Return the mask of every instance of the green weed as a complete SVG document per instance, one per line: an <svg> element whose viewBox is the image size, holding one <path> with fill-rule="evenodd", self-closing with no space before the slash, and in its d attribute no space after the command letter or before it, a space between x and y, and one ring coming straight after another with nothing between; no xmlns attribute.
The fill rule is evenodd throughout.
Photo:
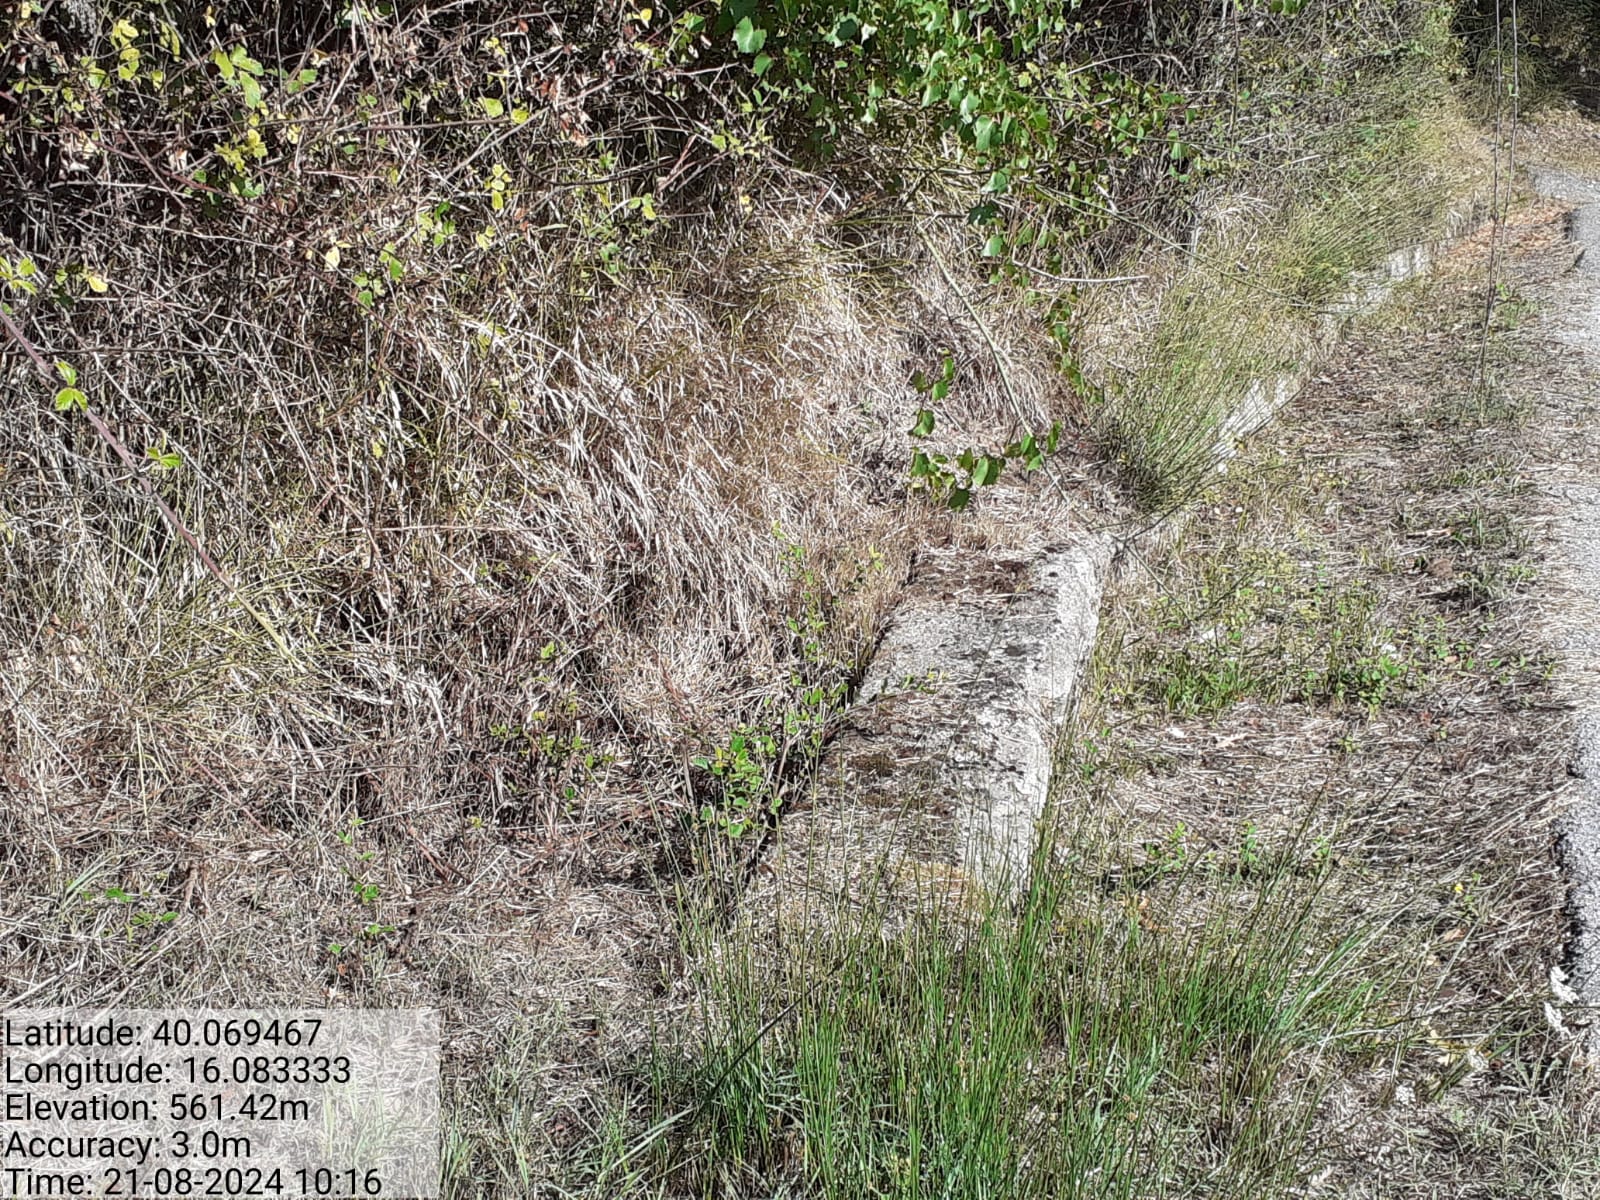
<svg viewBox="0 0 1600 1200"><path fill-rule="evenodd" d="M1383 980L1363 967L1364 929L1328 935L1321 919L1321 872L1290 869L1315 853L1270 848L1253 826L1243 832L1237 868L1199 877L1177 852L1166 860L1171 884L1150 892L1104 888L1108 872L1084 845L1041 857L1035 880L1015 907L989 900L937 901L895 932L875 905L699 950L699 1033L675 1046L651 1077L657 1121L676 1118L651 1151L652 1176L673 1194L1022 1198L1269 1195L1286 1183L1320 1095L1319 1058L1349 1040L1383 1002Z"/></svg>
<svg viewBox="0 0 1600 1200"><path fill-rule="evenodd" d="M698 809L700 825L735 839L773 819L783 804L785 783L808 777L818 762L829 725L845 708L853 663L840 645L833 619L834 602L803 544L788 537L776 522L772 533L778 544L781 565L795 592L794 608L785 618L785 626L794 645L795 659L784 694L764 696L755 719L737 724L724 741L690 760L695 767L711 776L718 785ZM854 585L882 566L879 557L859 567Z"/></svg>
<svg viewBox="0 0 1600 1200"><path fill-rule="evenodd" d="M1213 715L1244 699L1362 706L1370 711L1383 707L1404 687L1411 665L1398 633L1378 617L1378 597L1371 588L1336 584L1318 568L1297 563L1279 553L1231 543L1189 565L1192 575L1181 590L1169 590L1154 604L1153 624L1165 637L1111 665L1114 691L1146 699L1180 715Z"/></svg>

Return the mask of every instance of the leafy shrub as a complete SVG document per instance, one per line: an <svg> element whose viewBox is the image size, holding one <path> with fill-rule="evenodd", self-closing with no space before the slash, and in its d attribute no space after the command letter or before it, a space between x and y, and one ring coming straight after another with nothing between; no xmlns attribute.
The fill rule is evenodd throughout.
<svg viewBox="0 0 1600 1200"><path fill-rule="evenodd" d="M1190 109L1151 56L1105 54L1105 47L1127 34L1128 5L1100 0L981 0L967 5L925 0L721 0L682 6L672 19L674 52L682 61L729 66L745 112L781 150L815 159L833 158L845 145L905 141L908 148L940 143L954 150L968 188L968 217L979 224L1003 225L1008 212L1000 198L1020 192L1035 208L1024 230L986 236L985 253L997 258L1009 245L1054 244L1060 233L1104 226L1112 189L1146 159L1155 171L1186 177L1197 151L1186 133ZM913 154L902 157L879 183L893 192L914 192L927 176Z"/></svg>

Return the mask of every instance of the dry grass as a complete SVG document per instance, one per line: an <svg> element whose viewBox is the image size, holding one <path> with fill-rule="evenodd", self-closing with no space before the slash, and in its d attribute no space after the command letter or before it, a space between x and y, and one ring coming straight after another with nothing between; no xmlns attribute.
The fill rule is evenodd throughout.
<svg viewBox="0 0 1600 1200"><path fill-rule="evenodd" d="M521 130L428 130L393 106L364 116L330 101L312 134L340 147L325 158L273 141L282 190L219 221L202 199L130 160L96 160L85 192L34 194L7 219L8 258L25 249L71 276L64 303L12 296L19 323L44 354L73 362L94 409L135 452L175 450L181 466L143 471L234 581L232 590L206 571L81 418L56 412L20 354L0 361L19 406L0 430L0 988L9 1003L433 1005L445 1010L452 1113L446 1168L456 1194L534 1195L560 1169L593 1178L647 1104L617 1073L648 1054L653 1028L690 1010L670 882L699 864L695 817L713 785L688 762L792 693L791 673L816 666L784 621L824 597L828 670L848 682L920 551L932 543L980 551L1036 543L1051 526L1127 515L1090 442L1074 440L1047 484L992 493L960 524L905 495L912 373L954 350L960 383L940 424L951 450L1080 417L1034 307L977 277L961 217L921 223L862 186L856 198L774 156L733 161L684 132L585 98L585 69L537 28L510 65L491 58L469 21L444 33L375 26L336 46L326 78L348 71L386 107L417 81L471 107L490 70L549 99ZM379 272L387 244L401 247L405 273L370 311L359 305L353 271ZM484 193L487 137L515 183L506 216ZM613 135L626 160L604 178L584 146ZM681 147L688 178L669 207L660 169ZM921 197L931 210L960 214L968 204L931 183ZM662 230L628 204L659 184ZM444 201L461 228L438 245L428 223ZM574 22L622 27L616 5L596 5ZM70 273L85 263L110 282L102 295ZM614 242L625 265L613 278L600 254Z"/></svg>
<svg viewBox="0 0 1600 1200"><path fill-rule="evenodd" d="M1405 981L1369 1042L1320 1065L1327 1090L1319 1139L1306 1163L1312 1195L1379 1196L1589 1196L1600 1182L1593 1086L1575 1038L1552 1029L1544 1013L1567 933L1555 840L1570 733L1538 607L1541 517L1534 482L1564 451L1548 400L1571 385L1533 339L1531 313L1569 262L1558 210L1536 204L1517 211L1501 245L1508 294L1498 306L1482 382L1476 368L1491 231L1463 242L1429 280L1409 285L1380 313L1357 322L1350 343L1285 413L1283 431L1258 439L1152 563L1122 584L1102 648L1104 692L1074 753L1076 794L1105 814L1107 838L1146 847L1144 871L1124 886L1163 897L1173 862L1264 860L1302 828L1331 858L1329 921L1372 932L1382 953L1373 977ZM1381 657L1399 665L1399 675L1354 675L1343 697L1327 690L1328 670Z"/></svg>
<svg viewBox="0 0 1600 1200"><path fill-rule="evenodd" d="M559 1155L562 1128L594 1101L597 1063L641 1046L640 1009L674 957L657 879L687 846L699 798L687 762L788 689L799 654L781 620L802 603L783 548L798 544L823 580L842 669L860 662L921 538L945 536L946 520L907 502L901 480L915 395L904 383L925 341L981 346L965 310L934 277L862 281L829 246L826 220L803 225L762 214L724 262L681 263L673 288L619 294L592 312L578 341L559 346L506 301L468 321L420 304L387 333L433 355L437 374L426 391L397 373L332 378L269 348L294 311L253 314L260 355L210 367L225 391L176 388L157 366L169 342L143 338L73 356L96 382L128 379L129 396L105 403L126 442L176 447L185 461L160 487L283 637L287 654L207 576L100 447L68 420L32 403L3 435L4 650L3 965L9 996L51 1003L440 1005L450 1017L452 1072L475 1076L481 1053L526 1016L536 1051L526 1122ZM1013 420L986 361L969 371L964 432L1000 440ZM1043 362L1024 345L1012 373L1044 414L1063 415ZM474 337L492 322L509 329L484 353ZM171 911L170 925L130 926L131 916Z"/></svg>
<svg viewBox="0 0 1600 1200"><path fill-rule="evenodd" d="M830 669L848 682L922 544L1013 545L1080 501L981 503L963 529L905 492L914 369L953 349L962 379L947 408L949 435L987 444L1073 414L1050 347L1010 295L967 274L967 230L884 222L872 264L845 244L849 215L781 171L744 182L758 198L749 211L687 217L621 285L578 285L574 247L416 250L398 303L367 318L319 274L261 242L213 243L156 227L91 252L113 289L70 310L23 304L20 320L42 350L75 363L94 407L130 447L176 450L183 465L149 475L271 629L210 576L82 420L56 412L20 354L5 358L6 383L27 400L0 431L0 873L0 971L7 1000L40 1004L429 1005L447 1014L453 1186L524 1195L597 1134L612 1065L641 1051L680 954L662 888L692 861L708 780L688 763L790 693L806 656L785 622L818 590L829 613ZM318 235L351 243L346 259L408 233L416 207L374 203L371 187L326 197ZM218 277L248 281L217 299Z"/></svg>

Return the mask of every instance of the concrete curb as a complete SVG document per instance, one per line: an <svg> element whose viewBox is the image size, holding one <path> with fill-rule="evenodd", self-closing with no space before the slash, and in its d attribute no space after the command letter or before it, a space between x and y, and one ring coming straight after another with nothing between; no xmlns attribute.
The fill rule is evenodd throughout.
<svg viewBox="0 0 1600 1200"><path fill-rule="evenodd" d="M747 901L775 889L766 902L782 912L818 901L829 912L840 902L886 904L935 892L1009 894L1025 882L1040 820L1047 803L1058 735L1072 711L1097 632L1102 593L1112 566L1114 538L1103 534L1082 534L1033 556L1005 557L949 550L930 554L903 598L843 730L829 748L814 799L786 815L772 855L747 893ZM1438 253L1477 221L1472 210L1455 210L1441 238L1394 252L1367 273L1324 316L1311 353L1297 370L1249 383L1218 433L1218 465L1300 391L1355 317L1380 305L1397 285L1430 269Z"/></svg>
<svg viewBox="0 0 1600 1200"><path fill-rule="evenodd" d="M753 889L781 888L785 908L804 895L853 901L928 889L1009 893L1025 881L1039 822L1047 802L1057 736L1070 713L1093 649L1102 591L1112 555L1109 537L1082 535L1027 558L944 549L925 556L875 656L844 729L831 744L813 800L784 817L776 852Z"/></svg>

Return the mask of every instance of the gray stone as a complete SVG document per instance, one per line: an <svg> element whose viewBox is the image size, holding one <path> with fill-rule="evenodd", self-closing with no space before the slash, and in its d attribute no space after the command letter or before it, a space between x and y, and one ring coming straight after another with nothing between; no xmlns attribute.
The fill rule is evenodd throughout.
<svg viewBox="0 0 1600 1200"><path fill-rule="evenodd" d="M1094 643L1102 588L1110 559L1110 540L1100 535L1078 535L1073 541L1046 548L1033 557L948 549L925 555L870 666L846 726L830 745L815 796L785 817L775 853L755 887L781 889L786 909L803 896L851 900L924 894L930 887L944 894L1009 893L1024 882L1049 790L1057 734L1070 711Z"/></svg>

